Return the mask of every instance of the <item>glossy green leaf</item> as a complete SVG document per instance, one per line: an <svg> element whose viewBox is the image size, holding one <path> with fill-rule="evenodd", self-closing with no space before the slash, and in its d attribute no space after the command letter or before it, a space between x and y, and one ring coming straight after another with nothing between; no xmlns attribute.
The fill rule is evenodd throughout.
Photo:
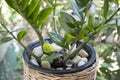
<svg viewBox="0 0 120 80"><path fill-rule="evenodd" d="M52 7L48 7L48 8L43 9L38 16L38 20L37 24L40 25L41 25L47 20L51 13L53 9Z"/></svg>
<svg viewBox="0 0 120 80"><path fill-rule="evenodd" d="M48 34L51 40L58 45L64 48L68 48L68 45L65 44L65 40L61 35L54 32L48 32Z"/></svg>
<svg viewBox="0 0 120 80"><path fill-rule="evenodd" d="M75 0L71 0L71 3L74 11L77 15L79 18L83 19L83 12L80 11L82 8L80 4L78 4L80 3ZM85 1L86 0L84 0L84 1Z"/></svg>
<svg viewBox="0 0 120 80"><path fill-rule="evenodd" d="M60 15L59 19L61 27L68 33L70 33L74 35L75 35L77 31L75 30L78 30L76 25L74 25L76 21L70 14L63 12L61 12Z"/></svg>
<svg viewBox="0 0 120 80"><path fill-rule="evenodd" d="M28 9L26 11L28 10L28 12L27 16L29 17L32 13L32 11L33 13L39 3L39 0L32 0L29 6L28 5Z"/></svg>
<svg viewBox="0 0 120 80"><path fill-rule="evenodd" d="M23 37L26 37L24 36L28 33L24 30L23 30L19 32L17 36L17 40L20 42Z"/></svg>
<svg viewBox="0 0 120 80"><path fill-rule="evenodd" d="M76 39L76 37L68 33L66 33L65 36L66 44L70 44L74 42Z"/></svg>
<svg viewBox="0 0 120 80"><path fill-rule="evenodd" d="M45 53L49 53L54 52L54 48L52 47L50 43L45 42L43 45L43 49Z"/></svg>
<svg viewBox="0 0 120 80"><path fill-rule="evenodd" d="M41 0L39 0L39 1L34 11L31 16L30 16L34 23L37 19L37 17L40 12L40 10Z"/></svg>
<svg viewBox="0 0 120 80"><path fill-rule="evenodd" d="M0 40L0 45L12 40L14 38L10 37L5 37L1 39Z"/></svg>
<svg viewBox="0 0 120 80"><path fill-rule="evenodd" d="M63 54L59 54L56 53L52 54L42 59L42 61L50 61L58 58L62 56L63 56Z"/></svg>
<svg viewBox="0 0 120 80"><path fill-rule="evenodd" d="M76 20L72 17L73 16L65 12L61 12L60 14L62 19L63 17L63 21L69 26L67 27L74 28L76 27L74 24Z"/></svg>
<svg viewBox="0 0 120 80"><path fill-rule="evenodd" d="M109 1L108 0L104 0L104 4L103 9L104 18L107 19L108 12L109 8Z"/></svg>
<svg viewBox="0 0 120 80"><path fill-rule="evenodd" d="M81 39L85 39L86 41L86 38L89 32L89 31L88 27L90 26L86 26L80 31L78 39L81 40Z"/></svg>
<svg viewBox="0 0 120 80"><path fill-rule="evenodd" d="M22 1L24 5L23 6L23 10L25 10L28 6L30 2L30 0L22 0Z"/></svg>
<svg viewBox="0 0 120 80"><path fill-rule="evenodd" d="M16 10L17 11L18 11L17 6L18 5L16 5L14 0L5 0L9 6Z"/></svg>

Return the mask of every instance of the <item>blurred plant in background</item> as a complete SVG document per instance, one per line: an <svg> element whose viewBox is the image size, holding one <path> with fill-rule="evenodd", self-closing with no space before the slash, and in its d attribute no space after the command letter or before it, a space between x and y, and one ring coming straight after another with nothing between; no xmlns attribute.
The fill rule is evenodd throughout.
<svg viewBox="0 0 120 80"><path fill-rule="evenodd" d="M120 75L119 77L120 73L120 43L119 45L120 41L120 13L118 13L117 16L116 16L113 18L111 20L101 32L100 30L100 32L94 39L94 46L96 50L99 55L100 59L100 64L97 76L97 80L120 80ZM97 21L100 21L101 19L101 21L105 18L109 17L112 13L116 11L116 9L120 6L119 3L120 5L120 0L108 0L98 1L96 0L98 5L99 5L96 9L95 16ZM104 9L103 13L100 13L100 9L101 9L103 8L104 8ZM104 1L105 1L105 4L103 4L103 2ZM95 24L100 23L98 22ZM96 3L95 6L97 6ZM102 5L104 6L102 8L102 6ZM109 6L110 5L112 6ZM108 14L105 14L106 13Z"/></svg>
<svg viewBox="0 0 120 80"><path fill-rule="evenodd" d="M95 43L91 43L94 47L99 55L100 62L98 70L97 79L95 80L120 80L120 76L119 78L120 72L120 32L120 13L118 13L117 16L113 17L109 23L105 25L106 27L97 34L94 38L92 42L94 42ZM20 45L19 45L14 41L11 42L13 43L9 43L1 45L0 46L0 80L13 80L7 77L3 79L1 71L2 69L5 73L6 69L10 68L9 65L12 68L11 71L14 76L14 80L20 80L24 79L22 77L23 70L22 61L22 54L21 54L23 50ZM14 34L17 34L18 31L24 29L30 30L31 34L28 34L24 40L24 44L26 44L26 45L32 41L37 40L37 38L34 34L34 30L33 32L29 27L30 27L27 22L20 17L15 11L10 8L5 4L4 0L1 0L0 3L0 9L4 15L4 18L7 26L10 30L14 31ZM97 25L99 23L100 23L107 18L114 12L115 12L120 5L120 0L94 0L94 2L92 5L92 7L89 14L95 19L94 23ZM51 2L57 2L64 3L64 5L68 5L66 7L60 6L55 8L54 16L52 20L54 21L54 18L56 18L55 24L50 24L48 21L48 24L45 30L43 31L48 31L52 29L53 29L57 32L61 32L62 31L59 24L57 20L58 18L59 17L55 15L58 14L61 9L68 10L68 13L70 9L71 11L71 5L69 2L69 0L51 0ZM0 24L0 39L2 39L2 36L8 36L4 31ZM11 63L10 64L6 64L5 60L8 61L10 61L10 60L7 59L14 59L9 62L6 63ZM12 63L12 65L16 65L16 67L11 66ZM100 12L101 9L103 9L103 12ZM46 37L47 37L47 35L43 33ZM105 1L105 4L102 3ZM6 74L9 74L7 71ZM7 66L7 67L3 67L3 66ZM6 76L10 76L12 75L8 75ZM57 27L54 26L57 25ZM52 26L52 28L49 27ZM5 48L2 47L5 46ZM23 27L26 26L28 27ZM8 45L8 49L7 47ZM16 62L17 60L17 64ZM15 74L14 72L15 70ZM109 6L110 5L112 6ZM11 52L12 51L14 52ZM4 68L4 71L3 69Z"/></svg>

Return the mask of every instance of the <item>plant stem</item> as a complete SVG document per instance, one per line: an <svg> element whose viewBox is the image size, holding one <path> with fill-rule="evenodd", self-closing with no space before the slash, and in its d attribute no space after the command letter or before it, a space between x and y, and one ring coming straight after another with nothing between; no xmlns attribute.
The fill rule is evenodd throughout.
<svg viewBox="0 0 120 80"><path fill-rule="evenodd" d="M71 56L70 54L68 58L72 59L77 55L84 45L86 45L87 42L97 33L95 29L95 32L92 33L90 37L89 35L89 39L81 44L76 50L71 53ZM107 24L117 13L120 9L119 7L109 18L99 25L97 29L103 25Z"/></svg>
<svg viewBox="0 0 120 80"><path fill-rule="evenodd" d="M25 46L24 46L22 42L18 41L17 39L13 34L13 33L8 30L5 25L1 23L1 24L6 31L19 43L28 53L28 54L33 56L34 57L35 57L38 62L41 62L41 59L37 56L29 49Z"/></svg>
<svg viewBox="0 0 120 80"><path fill-rule="evenodd" d="M76 51L75 49L71 54L71 56L70 54L68 58L73 59L83 47L85 45L87 44L85 43L89 43L88 42L92 37L93 39L93 37L96 33L97 32L93 32L89 37L89 39L84 42L81 43L80 46L79 45L77 49L76 47Z"/></svg>
<svg viewBox="0 0 120 80"><path fill-rule="evenodd" d="M99 25L99 26L104 25L110 21L117 13L119 10L120 12L120 8L118 8L108 19Z"/></svg>
<svg viewBox="0 0 120 80"><path fill-rule="evenodd" d="M57 34L58 32L56 25L56 18L55 20L56 12L56 7L54 7L53 10L53 22L54 26L53 24L54 30ZM55 0L55 4L56 2L56 0Z"/></svg>
<svg viewBox="0 0 120 80"><path fill-rule="evenodd" d="M74 44L73 44L70 49L66 54L64 57L64 60L62 61L66 62L67 58L69 57L70 53L76 45Z"/></svg>
<svg viewBox="0 0 120 80"><path fill-rule="evenodd" d="M16 1L17 0L15 0L16 6L17 7L19 12L25 20L29 23L36 33L39 39L40 44L41 44L42 49L43 51L43 47L44 41L42 36L42 32L39 32L39 28L35 28L39 26L36 26L26 17L24 15L22 12L22 11L19 7ZM44 54L44 51L43 52Z"/></svg>

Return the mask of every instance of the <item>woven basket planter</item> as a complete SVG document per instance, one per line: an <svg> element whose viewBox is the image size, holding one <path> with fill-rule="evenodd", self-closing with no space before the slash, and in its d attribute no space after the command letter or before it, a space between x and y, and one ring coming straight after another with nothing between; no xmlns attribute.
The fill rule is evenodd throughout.
<svg viewBox="0 0 120 80"><path fill-rule="evenodd" d="M88 63L87 63L84 65L80 67L78 67L68 70L50 70L44 69L35 65L30 62L30 58L31 56L27 54L27 53L25 50L23 55L24 61L23 60L24 68L24 80L95 80L96 78L96 73L98 62L98 57L97 59L96 54L93 48L90 47L92 46L87 45L83 48L88 52L89 52L91 57L87 60L89 60ZM36 47L40 45L41 44L37 44L40 42L36 42L31 44L27 47L32 50ZM50 40L46 40L49 41L51 44L51 41ZM92 49L89 49L90 48Z"/></svg>

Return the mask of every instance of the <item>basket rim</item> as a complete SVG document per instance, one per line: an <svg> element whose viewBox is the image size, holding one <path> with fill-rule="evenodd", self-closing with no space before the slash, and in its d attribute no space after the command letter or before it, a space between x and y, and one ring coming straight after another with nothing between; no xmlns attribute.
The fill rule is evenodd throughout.
<svg viewBox="0 0 120 80"><path fill-rule="evenodd" d="M38 72L42 72L52 74L66 74L73 73L85 70L87 68L91 67L96 61L96 53L93 47L88 44L87 44L83 47L85 48L89 51L91 52L91 56L89 60L85 65L79 67L71 68L73 69L63 70L51 70L45 69L41 67L35 65L31 62L30 61L30 56L24 49L23 56L24 61L28 66L29 67L38 71ZM27 46L30 50L33 50L35 47L40 46L40 45L39 41L36 41L32 43ZM53 42L49 39L46 39L44 40L50 43L51 43ZM82 42L83 41L80 41L80 45Z"/></svg>

